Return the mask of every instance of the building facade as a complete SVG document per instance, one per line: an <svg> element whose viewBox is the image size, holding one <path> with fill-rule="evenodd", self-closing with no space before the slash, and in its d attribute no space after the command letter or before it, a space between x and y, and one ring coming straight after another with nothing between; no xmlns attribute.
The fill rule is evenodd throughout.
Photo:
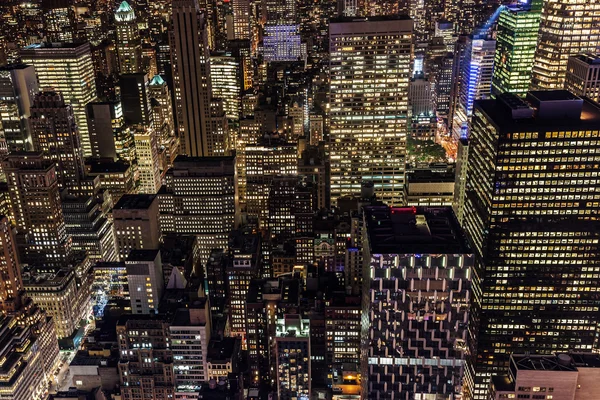
<svg viewBox="0 0 600 400"><path fill-rule="evenodd" d="M403 204L404 171L408 108L408 92L410 72L412 32L413 24L409 19L376 17L367 19L332 20L330 24L330 102L329 117L331 125L329 147L331 163L331 200L359 192L362 179L374 181L376 191L381 198L392 204Z"/></svg>
<svg viewBox="0 0 600 400"><path fill-rule="evenodd" d="M461 395L471 340L471 332L468 328L474 258L466 239L450 207L428 208L408 207L368 206L363 209L365 229L363 252L364 265L363 296L362 350L361 354L362 396L366 399L409 399L435 397L454 399Z"/></svg>
<svg viewBox="0 0 600 400"><path fill-rule="evenodd" d="M504 371L511 353L548 354L561 351L590 351L594 345L598 303L595 294L597 285L595 272L600 268L598 257L591 250L600 239L594 216L598 214L599 198L597 175L600 127L600 109L597 104L562 91L529 92L524 100L509 94L476 103L469 145L464 201L463 224L477 256L474 302L479 321L475 399L486 399L489 377Z"/></svg>
<svg viewBox="0 0 600 400"><path fill-rule="evenodd" d="M90 44L86 43L48 43L34 44L24 47L21 51L22 62L29 65L33 65L38 79L40 90L50 89L61 93L67 103L72 106L81 137L81 142L86 158L92 155L88 126L86 116L86 105L96 100L97 96L94 68L91 51Z"/></svg>
<svg viewBox="0 0 600 400"><path fill-rule="evenodd" d="M543 2L538 42L536 47L531 86L535 90L554 90L563 88L568 60L569 57L580 53L595 52L600 44L600 28L593 23L600 18L600 2L596 0L557 0ZM535 2L539 4L539 0Z"/></svg>

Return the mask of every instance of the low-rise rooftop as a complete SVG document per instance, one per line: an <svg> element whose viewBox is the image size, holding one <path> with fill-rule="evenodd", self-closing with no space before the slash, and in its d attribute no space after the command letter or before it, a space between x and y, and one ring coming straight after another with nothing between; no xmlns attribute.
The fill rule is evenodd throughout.
<svg viewBox="0 0 600 400"><path fill-rule="evenodd" d="M468 254L472 253L465 236L451 208L447 207L404 207L368 206L363 208L371 253L384 254Z"/></svg>

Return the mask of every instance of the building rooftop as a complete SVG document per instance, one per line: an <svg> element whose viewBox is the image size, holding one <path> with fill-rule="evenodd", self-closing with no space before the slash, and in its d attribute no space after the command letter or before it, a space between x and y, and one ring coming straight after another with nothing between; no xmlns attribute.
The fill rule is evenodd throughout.
<svg viewBox="0 0 600 400"><path fill-rule="evenodd" d="M0 71L23 70L22 69L32 68L32 66L28 64L20 63L12 63L14 64L9 64L2 66L0 66Z"/></svg>
<svg viewBox="0 0 600 400"><path fill-rule="evenodd" d="M84 48L89 49L90 45L86 42L77 43L71 42L42 42L40 43L36 43L23 47L22 51L51 50L49 49L73 49Z"/></svg>
<svg viewBox="0 0 600 400"><path fill-rule="evenodd" d="M573 362L573 360L568 354L548 355L549 356L541 355L517 355L513 354L511 357L511 368L515 368L518 370L526 370L533 371L531 370L550 371L577 371L577 369Z"/></svg>
<svg viewBox="0 0 600 400"><path fill-rule="evenodd" d="M580 98L567 90L553 90L549 91L528 91L528 98L532 98L536 99L541 102L544 101L563 101L580 100Z"/></svg>
<svg viewBox="0 0 600 400"><path fill-rule="evenodd" d="M275 299L279 300L281 295L281 291L280 280L275 278L269 279L252 279L249 284L247 296L247 304L257 303L261 303L267 299Z"/></svg>
<svg viewBox="0 0 600 400"><path fill-rule="evenodd" d="M89 355L89 351L81 350L76 353L76 354L72 361L71 360L70 366L87 366L110 367L116 367L118 362L118 357L110 355L110 357Z"/></svg>
<svg viewBox="0 0 600 400"><path fill-rule="evenodd" d="M404 207L368 206L363 209L366 223L371 253L386 254L469 254L473 251L468 246L466 238L451 208L447 207Z"/></svg>
<svg viewBox="0 0 600 400"><path fill-rule="evenodd" d="M580 54L570 57L579 60L591 65L596 65L600 64L600 54L596 54L587 53L583 54Z"/></svg>
<svg viewBox="0 0 600 400"><path fill-rule="evenodd" d="M286 315L285 317L277 320L276 325L276 337L291 338L308 338L310 332L309 323L309 319L303 319L298 315Z"/></svg>
<svg viewBox="0 0 600 400"><path fill-rule="evenodd" d="M446 183L455 181L455 174L454 169L448 169L444 171L440 171L432 169L420 169L406 173L406 178L408 183L427 183L442 182Z"/></svg>
<svg viewBox="0 0 600 400"><path fill-rule="evenodd" d="M186 163L198 164L210 166L214 166L219 165L222 163L229 164L233 164L235 161L235 156L226 156L204 157L199 157L183 155L178 155L174 161L174 168L177 169L177 167L185 167Z"/></svg>
<svg viewBox="0 0 600 400"><path fill-rule="evenodd" d="M122 196L114 207L114 209L120 210L121 209L149 209L155 200L157 196L149 194L126 194Z"/></svg>
<svg viewBox="0 0 600 400"><path fill-rule="evenodd" d="M155 86L161 86L166 83L160 75L156 75L151 79L150 84L150 85Z"/></svg>
<svg viewBox="0 0 600 400"><path fill-rule="evenodd" d="M475 101L474 109L482 112L503 132L529 132L533 130L539 131L574 130L580 130L597 129L600 124L600 105L587 98L580 98L565 90L539 91L529 92L524 100L510 95L501 95L496 99Z"/></svg>
<svg viewBox="0 0 600 400"><path fill-rule="evenodd" d="M244 233L239 230L235 230L237 231L232 231L229 237L229 247L233 252L235 254L257 254L259 250L260 244L260 235L251 233Z"/></svg>
<svg viewBox="0 0 600 400"><path fill-rule="evenodd" d="M211 339L209 345L207 352L207 361L213 363L222 363L231 362L232 358L236 357L236 350L239 354L240 345L239 338L231 337L225 337L219 340Z"/></svg>
<svg viewBox="0 0 600 400"><path fill-rule="evenodd" d="M359 22L372 22L385 21L406 20L410 20L410 17L406 15L391 15L387 16L380 16L358 17L337 17L330 20L331 23L338 23Z"/></svg>
<svg viewBox="0 0 600 400"><path fill-rule="evenodd" d="M126 261L154 261L156 258L160 250L156 249L135 249L130 251Z"/></svg>
<svg viewBox="0 0 600 400"><path fill-rule="evenodd" d="M115 161L111 159L88 159L85 164L91 174L116 173L125 173L130 168L130 164L120 160Z"/></svg>

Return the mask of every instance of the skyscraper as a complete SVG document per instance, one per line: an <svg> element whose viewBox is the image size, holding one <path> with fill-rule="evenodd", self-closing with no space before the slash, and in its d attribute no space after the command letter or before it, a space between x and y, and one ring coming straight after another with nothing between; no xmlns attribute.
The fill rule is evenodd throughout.
<svg viewBox="0 0 600 400"><path fill-rule="evenodd" d="M236 166L235 157L189 157L180 155L176 159L172 168L168 170L165 179L167 185L158 193L160 215L159 216L160 228L163 233L172 233L198 236L199 242L201 263L205 264L213 248L226 248L229 232L236 226L238 217L238 204Z"/></svg>
<svg viewBox="0 0 600 400"><path fill-rule="evenodd" d="M75 22L75 14L73 5L71 0L43 0L41 3L43 14L43 22L45 38L49 42L72 42L74 38Z"/></svg>
<svg viewBox="0 0 600 400"><path fill-rule="evenodd" d="M147 128L153 127L153 116L149 90L150 80L147 74L143 73L134 73L132 74L124 74L120 75L120 80L119 84L121 92L121 102L125 124L141 125Z"/></svg>
<svg viewBox="0 0 600 400"><path fill-rule="evenodd" d="M173 351L171 350L169 332L172 320L161 315L149 317L145 315L124 315L118 320L116 329L118 340L120 361L118 365L121 385L121 392L125 398L149 398L159 400L166 400L175 398L175 377L173 367Z"/></svg>
<svg viewBox="0 0 600 400"><path fill-rule="evenodd" d="M238 336L242 338L242 348L247 349L247 313L246 304L250 283L254 279L259 277L259 270L261 263L261 247L262 243L260 234L246 234L239 231L235 231L230 235L228 245L229 259L229 263L226 270L228 293L228 302L231 336Z"/></svg>
<svg viewBox="0 0 600 400"><path fill-rule="evenodd" d="M169 328L172 349L174 354L173 366L176 389L176 398L185 399L197 398L196 390L201 382L209 381L209 373L207 365L208 348L211 335L211 316L208 302L206 298L201 298L188 308L182 308L177 311ZM180 394L188 392L190 397Z"/></svg>
<svg viewBox="0 0 600 400"><path fill-rule="evenodd" d="M152 314L157 313L159 304L165 288L160 251L157 249L135 249L130 252L125 262L131 305L131 310L132 314Z"/></svg>
<svg viewBox="0 0 600 400"><path fill-rule="evenodd" d="M222 100L225 113L228 119L236 121L240 119L241 109L241 83L241 70L240 61L241 57L236 57L229 53L216 53L211 55L211 62L210 66L211 74L211 80L214 96Z"/></svg>
<svg viewBox="0 0 600 400"><path fill-rule="evenodd" d="M274 61L296 61L305 56L301 43L299 20L297 12L297 6L295 0L266 0L263 4L263 17L265 21L264 28L263 43L264 59L269 62Z"/></svg>
<svg viewBox="0 0 600 400"><path fill-rule="evenodd" d="M136 195L123 195L115 205L113 211L113 217L116 240L117 254L120 260L125 260L131 251L135 249L158 249L160 245L160 232L158 222L158 200L155 195L145 194L140 194Z"/></svg>
<svg viewBox="0 0 600 400"><path fill-rule="evenodd" d="M297 145L286 141L276 136L262 138L255 143L246 145L245 149L246 195L247 211L248 215L257 218L260 226L263 227L268 227L268 204L269 192L273 178L277 175L282 174L297 174L298 157Z"/></svg>
<svg viewBox="0 0 600 400"><path fill-rule="evenodd" d="M173 0L172 20L173 28L171 35L171 62L173 71L177 124L180 139L181 153L192 157L219 155L224 150L224 137L211 129L211 98L212 94L210 74L210 60L208 46L207 27L205 17L200 11L196 0Z"/></svg>
<svg viewBox="0 0 600 400"><path fill-rule="evenodd" d="M136 151L138 172L138 193L155 194L159 189L161 185L160 166L160 161L158 151L158 137L152 129L142 127L134 129L134 138Z"/></svg>
<svg viewBox="0 0 600 400"><path fill-rule="evenodd" d="M6 174L16 223L19 233L23 238L23 250L24 262L59 267L69 260L71 255L71 238L67 236L62 211L55 163L45 158L42 153L30 152L11 153L3 162L3 167Z"/></svg>
<svg viewBox="0 0 600 400"><path fill-rule="evenodd" d="M329 115L330 121L331 195L333 199L360 192L361 180L369 180L374 182L377 194L383 200L393 204L403 204L404 173L408 107L408 90L410 70L412 33L413 21L399 17L373 17L368 19L332 20L330 24L330 104Z"/></svg>
<svg viewBox="0 0 600 400"><path fill-rule="evenodd" d="M594 53L598 51L600 44L600 28L596 23L600 18L600 0L556 0L552 1L544 1L542 11L539 34L533 67L531 88L537 90L563 89L567 64L569 56L575 55L579 53L588 52Z"/></svg>
<svg viewBox="0 0 600 400"><path fill-rule="evenodd" d="M160 75L155 75L150 82L149 90L151 101L155 132L158 137L160 149L159 154L163 175L172 166L179 150L179 139L175 134L174 118L172 105L171 94L167 84Z"/></svg>
<svg viewBox="0 0 600 400"><path fill-rule="evenodd" d="M120 102L95 102L88 104L86 108L87 118L90 135L91 153L93 158L109 158L115 160L120 159L128 162L132 162L135 154L133 143L133 136L130 127L126 126L123 115L122 106Z"/></svg>
<svg viewBox="0 0 600 400"><path fill-rule="evenodd" d="M55 163L58 180L60 188L79 188L81 181L84 177L84 171L83 152L81 147L80 138L72 107L65 102L62 94L51 91L42 91L36 95L31 108L30 123L34 150L42 152Z"/></svg>
<svg viewBox="0 0 600 400"><path fill-rule="evenodd" d="M580 54L568 58L567 69L565 83L565 89L573 93L578 96L586 96L596 101L600 101L600 56L593 54Z"/></svg>
<svg viewBox="0 0 600 400"><path fill-rule="evenodd" d="M250 0L232 0L233 22L233 33L234 39L241 40L247 40L251 39L252 33L251 20L250 16L251 10Z"/></svg>
<svg viewBox="0 0 600 400"><path fill-rule="evenodd" d="M494 70L492 78L492 89L495 94L500 94L506 92L524 95L529 88L540 22L540 10L519 6L510 6L503 9L500 13L498 21L497 45L494 60Z"/></svg>
<svg viewBox="0 0 600 400"><path fill-rule="evenodd" d="M486 99L491 97L492 80L496 45L496 41L492 40L485 36L472 35L467 38L464 55L460 66L461 72L460 90L458 96L455 100L458 104L454 107L453 124L453 134L456 140L466 135L468 131L468 124L472 115L474 101L480 99Z"/></svg>
<svg viewBox="0 0 600 400"><path fill-rule="evenodd" d="M17 251L14 228L11 226L10 222L6 216L0 216L0 278L0 309L4 309L3 304L8 300L15 299L20 291L23 290L23 285Z"/></svg>
<svg viewBox="0 0 600 400"><path fill-rule="evenodd" d="M87 197L80 197L65 193L61 193L61 205L65 222L67 233L72 239L72 245L73 251L85 251L90 259L94 262L98 260L109 261L117 261L115 234L112 221L110 221L102 211L97 201L97 194Z"/></svg>
<svg viewBox="0 0 600 400"><path fill-rule="evenodd" d="M8 150L15 151L31 150L32 148L29 124L30 107L34 97L38 90L38 83L33 66L18 64L0 68L0 137L4 138Z"/></svg>
<svg viewBox="0 0 600 400"><path fill-rule="evenodd" d="M276 331L276 360L277 388L278 398L282 400L302 399L309 398L311 393L311 361L310 328L309 320L301 318L301 315L286 315L282 318L277 320Z"/></svg>
<svg viewBox="0 0 600 400"><path fill-rule="evenodd" d="M408 207L366 206L363 212L366 229L366 243L364 247L363 296L367 304L363 309L361 366L362 380L362 394L364 399L395 398L404 400L423 398L454 398L462 393L462 387L472 334L468 328L474 256L450 207L426 208Z"/></svg>
<svg viewBox="0 0 600 400"><path fill-rule="evenodd" d="M501 95L495 100L482 100L475 103L469 146L463 224L478 258L474 278L474 314L478 316L479 328L476 371L477 376L475 398L484 400L490 375L502 372L507 366L509 354L529 352L543 354L568 351L590 351L596 343L599 301L596 294L599 284L600 261L595 250L600 240L597 217L600 212L600 188L598 156L600 152L600 105L589 100L583 100L566 91L529 92L524 100L510 94Z"/></svg>
<svg viewBox="0 0 600 400"><path fill-rule="evenodd" d="M118 59L119 70L121 74L128 74L141 72L141 62L142 50L140 36L136 16L134 11L127 1L123 0L115 13L116 40L117 39L116 47Z"/></svg>
<svg viewBox="0 0 600 400"><path fill-rule="evenodd" d="M61 93L67 103L72 106L81 137L82 146L86 157L92 154L86 115L86 105L96 100L97 96L93 62L89 43L43 43L27 46L21 50L21 57L23 62L34 66L38 78L40 89L45 90L50 89Z"/></svg>

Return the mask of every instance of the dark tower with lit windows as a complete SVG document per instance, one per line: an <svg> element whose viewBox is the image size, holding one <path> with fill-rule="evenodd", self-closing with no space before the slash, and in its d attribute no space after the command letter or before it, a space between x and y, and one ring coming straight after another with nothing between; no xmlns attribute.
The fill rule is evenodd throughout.
<svg viewBox="0 0 600 400"><path fill-rule="evenodd" d="M464 227L472 242L478 261L474 278L474 309L471 327L479 327L477 347L475 399L485 399L489 377L506 369L511 353L590 352L597 341L600 301L600 255L598 251L600 236L600 106L587 99L582 99L565 90L541 92L528 92L524 101L512 94L504 94L493 100L476 101L473 114L464 203Z"/></svg>

